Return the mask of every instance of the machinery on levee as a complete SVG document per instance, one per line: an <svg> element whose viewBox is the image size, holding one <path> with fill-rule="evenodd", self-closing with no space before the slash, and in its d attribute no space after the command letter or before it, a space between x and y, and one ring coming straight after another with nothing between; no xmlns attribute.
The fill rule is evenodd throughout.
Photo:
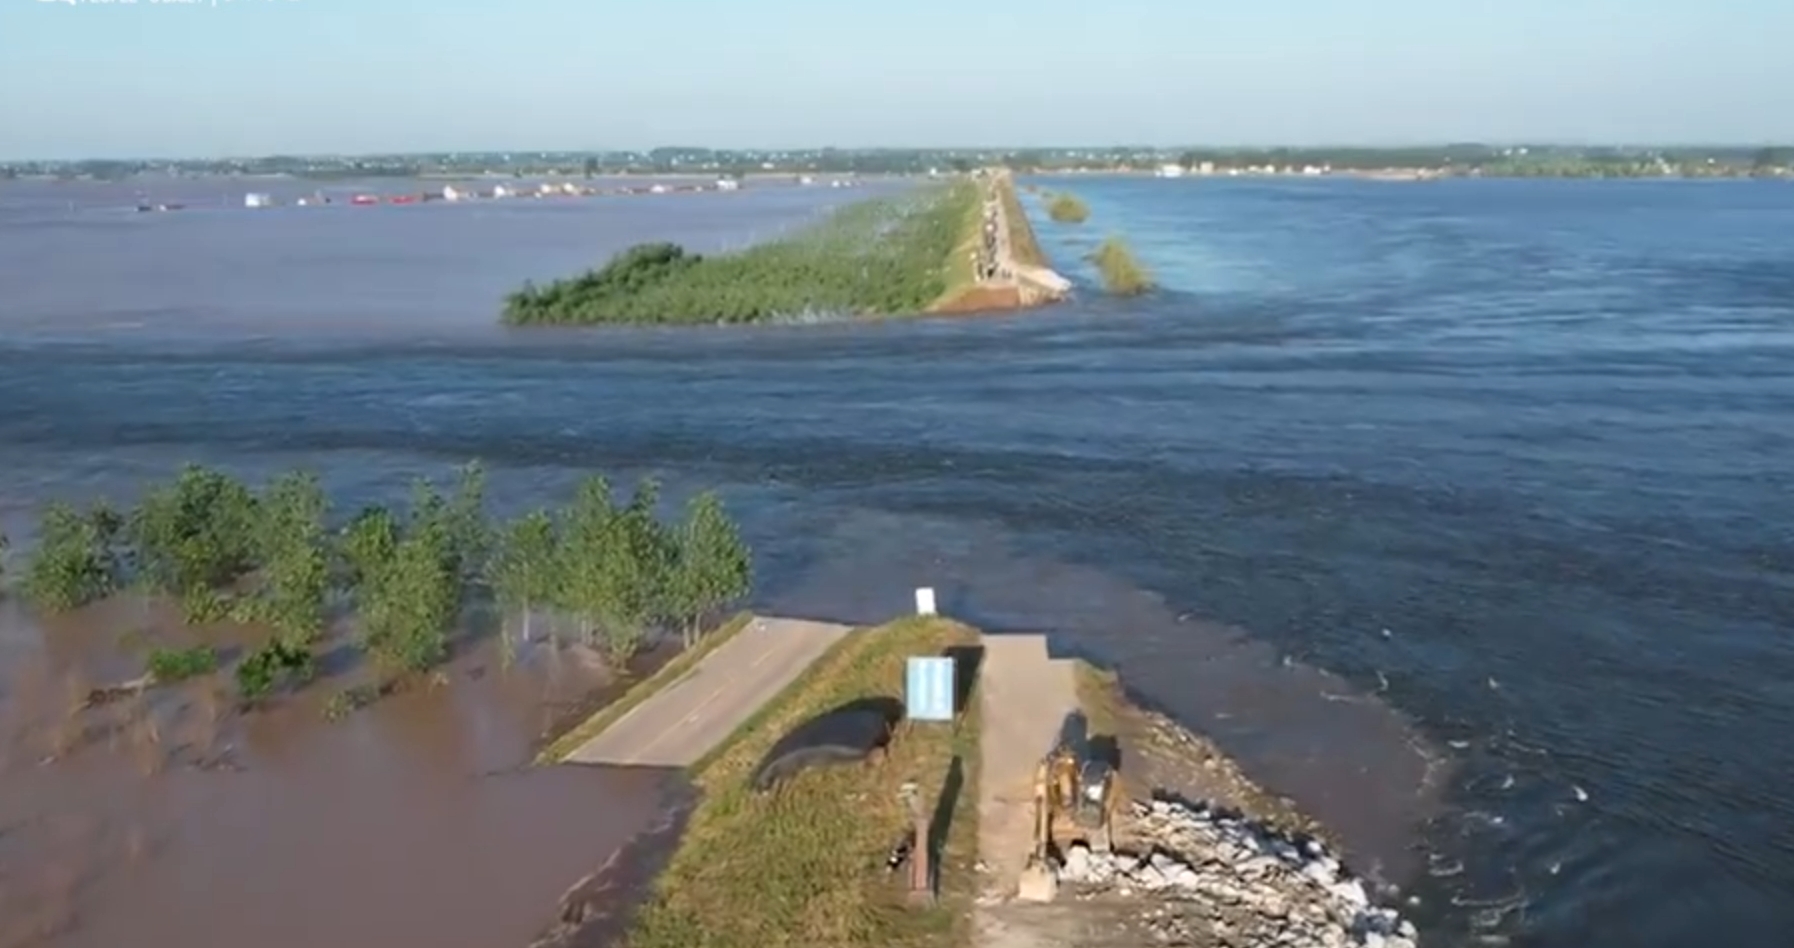
<svg viewBox="0 0 1794 948"><path fill-rule="evenodd" d="M1039 762L1034 780L1032 849L1019 881L1018 897L1024 901L1049 902L1056 896L1057 880L1054 864L1071 845L1082 843L1095 852L1108 852L1114 844L1116 819L1125 804L1115 767L1107 760L1088 759L1063 742Z"/></svg>

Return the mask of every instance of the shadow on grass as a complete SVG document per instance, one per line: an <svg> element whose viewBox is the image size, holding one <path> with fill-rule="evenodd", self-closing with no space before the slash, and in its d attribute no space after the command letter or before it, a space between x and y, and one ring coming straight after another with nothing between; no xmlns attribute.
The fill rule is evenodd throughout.
<svg viewBox="0 0 1794 948"><path fill-rule="evenodd" d="M962 756L955 755L951 760L930 820L928 830L928 844L932 867L937 878L944 853L945 845L951 831L953 816L965 783L965 770ZM936 880L930 879L930 886L938 888Z"/></svg>

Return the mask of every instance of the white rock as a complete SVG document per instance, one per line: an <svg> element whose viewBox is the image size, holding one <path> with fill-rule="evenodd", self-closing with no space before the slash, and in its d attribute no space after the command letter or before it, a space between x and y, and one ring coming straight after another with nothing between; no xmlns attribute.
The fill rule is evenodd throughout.
<svg viewBox="0 0 1794 948"><path fill-rule="evenodd" d="M1360 908L1369 906L1369 900L1360 882L1353 880L1348 880L1329 886L1328 890L1335 898L1352 906Z"/></svg>
<svg viewBox="0 0 1794 948"><path fill-rule="evenodd" d="M1083 881L1092 875L1092 863L1090 850L1086 847L1081 845L1072 845L1065 854L1064 863L1060 871L1061 877L1073 881Z"/></svg>
<svg viewBox="0 0 1794 948"><path fill-rule="evenodd" d="M1365 934L1362 938L1361 944L1366 948L1387 948L1384 936L1375 932L1370 932Z"/></svg>
<svg viewBox="0 0 1794 948"><path fill-rule="evenodd" d="M1323 887L1331 887L1337 880L1337 873L1333 868L1328 866L1325 860L1316 860L1308 863L1302 867L1301 874Z"/></svg>

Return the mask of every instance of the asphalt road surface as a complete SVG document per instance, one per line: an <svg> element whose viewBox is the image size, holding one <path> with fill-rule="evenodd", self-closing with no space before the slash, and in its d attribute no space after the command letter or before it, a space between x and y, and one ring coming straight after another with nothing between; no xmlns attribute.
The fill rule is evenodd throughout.
<svg viewBox="0 0 1794 948"><path fill-rule="evenodd" d="M685 676L646 700L564 759L570 763L677 767L689 766L721 742L758 709L806 670L825 650L849 631L849 626L793 619L757 617L743 630L700 661Z"/></svg>

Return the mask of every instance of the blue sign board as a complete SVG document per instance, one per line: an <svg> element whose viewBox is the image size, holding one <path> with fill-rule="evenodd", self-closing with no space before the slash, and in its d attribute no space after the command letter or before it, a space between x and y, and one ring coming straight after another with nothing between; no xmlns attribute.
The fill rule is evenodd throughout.
<svg viewBox="0 0 1794 948"><path fill-rule="evenodd" d="M906 677L906 710L908 719L918 721L951 721L954 716L954 683L955 663L951 657L910 657L907 662Z"/></svg>

